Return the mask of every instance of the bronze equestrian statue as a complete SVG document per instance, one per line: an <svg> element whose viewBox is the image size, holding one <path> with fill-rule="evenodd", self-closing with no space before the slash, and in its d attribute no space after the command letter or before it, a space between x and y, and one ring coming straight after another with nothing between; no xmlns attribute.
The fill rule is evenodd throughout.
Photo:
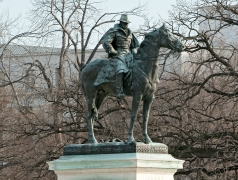
<svg viewBox="0 0 238 180"><path fill-rule="evenodd" d="M133 131L134 123L137 118L139 103L143 100L143 129L144 143L153 143L147 133L147 127L150 109L156 89L158 81L158 75L159 61L158 57L160 48L162 47L181 52L183 48L183 44L163 25L163 26L145 35L145 37L140 46L137 53L133 54L133 58L124 58L129 70L123 79L123 87L125 96L133 96L132 105L131 120L129 130L129 136L126 143L134 143ZM81 72L81 77L83 93L84 93L87 105L88 135L88 143L98 143L94 136L93 123L98 115L98 110L103 102L104 98L109 94L117 96L116 74L118 57L117 58L107 59L97 59L84 66Z"/></svg>

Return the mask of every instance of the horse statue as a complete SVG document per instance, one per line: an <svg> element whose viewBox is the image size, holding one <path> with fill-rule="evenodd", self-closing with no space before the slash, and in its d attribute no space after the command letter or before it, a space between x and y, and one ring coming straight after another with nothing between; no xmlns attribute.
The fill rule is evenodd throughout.
<svg viewBox="0 0 238 180"><path fill-rule="evenodd" d="M159 61L158 57L160 48L162 47L181 52L184 46L178 38L176 38L164 25L159 28L145 35L145 37L140 46L138 50L137 54L134 55L134 59L132 65L130 74L131 78L124 78L124 92L126 96L133 96L132 104L132 108L130 125L129 130L129 136L126 143L134 143L136 142L133 135L133 131L134 123L137 118L138 110L140 102L143 101L143 129L144 143L152 143L152 141L148 135L147 129L149 114L154 94L155 93L158 81L158 75ZM115 81L101 83L95 85L95 82L99 75L105 68L111 60L105 59L98 59L91 62L84 67L81 72L82 89L86 100L87 106L88 135L88 143L98 143L94 136L93 125L94 120L98 117L98 110L102 104L105 97L109 94L116 96L116 85Z"/></svg>

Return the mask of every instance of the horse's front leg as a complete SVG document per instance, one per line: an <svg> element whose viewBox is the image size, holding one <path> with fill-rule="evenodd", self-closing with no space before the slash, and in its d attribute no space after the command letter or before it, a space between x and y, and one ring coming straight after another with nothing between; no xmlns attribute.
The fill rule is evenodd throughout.
<svg viewBox="0 0 238 180"><path fill-rule="evenodd" d="M143 129L144 143L149 144L147 143L152 143L152 141L148 135L147 131L148 127L148 123L150 110L153 98L153 96L149 97L148 97L144 100L143 105Z"/></svg>
<svg viewBox="0 0 238 180"><path fill-rule="evenodd" d="M133 96L132 105L131 119L130 124L129 132L128 143L134 143L136 142L133 135L134 123L137 118L138 110L142 95L141 97L141 94L137 94Z"/></svg>

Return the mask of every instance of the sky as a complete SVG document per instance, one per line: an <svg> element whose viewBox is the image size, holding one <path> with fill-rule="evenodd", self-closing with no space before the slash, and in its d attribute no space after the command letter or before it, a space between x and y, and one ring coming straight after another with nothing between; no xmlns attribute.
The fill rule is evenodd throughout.
<svg viewBox="0 0 238 180"><path fill-rule="evenodd" d="M176 0L98 0L102 2L100 7L101 9L105 9L105 12L110 12L127 11L140 4L143 5L145 4L147 7L145 11L146 14L148 14L148 17L152 17L156 20L159 15L164 19L168 19L168 10L169 10L173 9L171 5L175 5L176 4ZM4 11L9 11L9 13L10 17L14 18L20 16L21 16L21 22L23 23L27 23L27 16L28 16L27 12L32 8L31 1L32 0L2 0L2 2L0 2L0 13ZM134 17L130 17L132 25L133 26L138 26L140 22L136 21L138 20L133 21Z"/></svg>
<svg viewBox="0 0 238 180"><path fill-rule="evenodd" d="M146 5L146 9L142 12L148 15L146 16L153 21L158 21L156 20L163 18L161 19L167 20L168 18L168 11L172 9L172 5L176 5L176 0L93 0L100 2L99 7L101 9L105 10L105 12L115 12L128 11L132 9L140 4L142 5ZM24 27L26 27L30 25L29 21L28 21L27 17L29 17L29 12L32 7L31 0L2 0L2 2L0 2L0 14L3 12L7 12L9 13L9 17L13 18L13 19L20 16L20 24L22 28L16 33L19 33L24 32ZM130 16L129 19L131 22L129 25L130 29L134 30L139 28L140 26L144 24L144 20L142 17ZM119 16L115 18L117 19L121 18Z"/></svg>

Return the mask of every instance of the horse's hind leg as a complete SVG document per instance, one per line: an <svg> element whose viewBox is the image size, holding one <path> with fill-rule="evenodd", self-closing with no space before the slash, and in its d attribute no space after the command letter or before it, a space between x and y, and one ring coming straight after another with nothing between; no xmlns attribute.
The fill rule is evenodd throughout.
<svg viewBox="0 0 238 180"><path fill-rule="evenodd" d="M107 95L107 93L101 90L101 91L98 92L96 98L95 103L97 111L101 106L104 100Z"/></svg>
<svg viewBox="0 0 238 180"><path fill-rule="evenodd" d="M97 140L95 138L93 129L94 117L93 118L95 111L95 100L93 95L92 97L88 98L88 97L86 98L87 104L87 112L88 128L88 143L97 143Z"/></svg>
<svg viewBox="0 0 238 180"><path fill-rule="evenodd" d="M104 92L97 92L96 95L91 97L92 98L87 98L87 102L88 112L87 116L88 120L88 143L97 143L97 141L94 135L93 127L94 121L94 120L98 118L98 110L103 102L103 101L107 94Z"/></svg>

